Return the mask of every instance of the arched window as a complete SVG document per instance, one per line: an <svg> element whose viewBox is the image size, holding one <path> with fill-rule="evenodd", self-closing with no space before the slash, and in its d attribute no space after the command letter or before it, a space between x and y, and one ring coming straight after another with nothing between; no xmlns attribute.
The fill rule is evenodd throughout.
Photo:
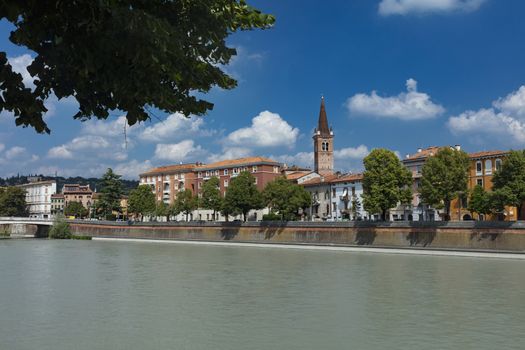
<svg viewBox="0 0 525 350"><path fill-rule="evenodd" d="M476 164L476 175L482 175L482 163L481 161L477 161Z"/></svg>
<svg viewBox="0 0 525 350"><path fill-rule="evenodd" d="M485 161L485 174L487 175L491 175L492 173L492 161L488 159L486 160Z"/></svg>
<svg viewBox="0 0 525 350"><path fill-rule="evenodd" d="M500 159L496 159L495 162L495 170L497 171L501 170L502 166L502 160Z"/></svg>

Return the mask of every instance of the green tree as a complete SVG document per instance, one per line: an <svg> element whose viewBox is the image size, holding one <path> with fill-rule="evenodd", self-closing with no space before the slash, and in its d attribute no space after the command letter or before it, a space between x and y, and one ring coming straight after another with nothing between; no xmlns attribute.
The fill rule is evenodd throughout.
<svg viewBox="0 0 525 350"><path fill-rule="evenodd" d="M200 199L200 204L202 208L206 209L213 210L213 215L214 221L216 218L216 213L222 209L223 205L223 198L220 192L220 179L214 176L207 181L203 184L202 189L202 196Z"/></svg>
<svg viewBox="0 0 525 350"><path fill-rule="evenodd" d="M42 102L54 93L59 99L72 96L79 102L79 111L73 118L83 120L93 117L107 119L111 110L120 110L126 112L129 125L148 119L148 108L152 107L170 113L181 112L187 116L191 114L201 115L213 108L213 104L198 97L195 92L206 93L215 85L228 90L236 86L236 81L225 73L222 67L230 62L237 50L226 45L226 38L235 31L270 27L274 22L274 17L263 13L247 4L245 0L172 1L151 0L147 1L107 0L98 1L82 0L76 1L2 0L0 4L0 19L10 21L14 28L8 39L15 45L26 47L36 55L27 70L36 78L34 92L24 87L21 75L14 72L7 61L5 52L0 52L0 81L3 93L0 110L8 110L14 113L17 125L32 126L39 132L50 132L42 116L47 110Z"/></svg>
<svg viewBox="0 0 525 350"><path fill-rule="evenodd" d="M492 207L490 194L484 190L483 186L476 185L472 191L470 195L468 206L468 210L473 213L482 214L488 214L492 212Z"/></svg>
<svg viewBox="0 0 525 350"><path fill-rule="evenodd" d="M467 192L468 174L470 164L468 155L464 151L459 151L450 147L443 147L435 155L428 158L423 166L422 170L421 187L420 191L422 201L427 204L436 208L444 208L445 212L445 220L450 220L450 209L452 200Z"/></svg>
<svg viewBox="0 0 525 350"><path fill-rule="evenodd" d="M507 157L503 161L501 169L496 171L492 179L494 191L499 190L500 200L502 200L505 205L517 207L518 217L519 221L523 219L522 214L523 203L525 200L525 150L521 150L519 151L511 151Z"/></svg>
<svg viewBox="0 0 525 350"><path fill-rule="evenodd" d="M498 220L504 220L506 208L506 206L510 198L510 202L514 202L513 196L514 195L508 188L504 187L503 188L492 190L494 191L489 192L489 202L491 210L493 213L497 214Z"/></svg>
<svg viewBox="0 0 525 350"><path fill-rule="evenodd" d="M152 191L150 186L146 185L139 185L138 187L130 192L128 199L128 212L134 214L137 218L139 215L142 222L144 216L153 214L155 210L155 196Z"/></svg>
<svg viewBox="0 0 525 350"><path fill-rule="evenodd" d="M304 209L310 206L311 202L311 195L302 187L291 182L284 177L279 177L267 184L262 194L264 200L264 204L270 208L272 212L274 211L279 213L281 220L295 220L299 214L299 209Z"/></svg>
<svg viewBox="0 0 525 350"><path fill-rule="evenodd" d="M106 218L114 212L120 213L122 209L120 204L123 193L122 183L120 182L121 175L116 175L110 167L108 169L101 179L101 185L100 196L98 200L97 207L103 213Z"/></svg>
<svg viewBox="0 0 525 350"><path fill-rule="evenodd" d="M380 213L382 220L387 220L387 211L399 203L406 204L410 203L412 198L411 186L412 180L411 173L405 168L396 155L392 151L385 149L374 149L364 160L365 171L363 175L363 205L366 211L373 213Z"/></svg>
<svg viewBox="0 0 525 350"><path fill-rule="evenodd" d="M163 201L161 201L156 203L155 212L155 216L160 217L167 217L169 214L169 206Z"/></svg>
<svg viewBox="0 0 525 350"><path fill-rule="evenodd" d="M19 187L8 187L4 189L0 189L0 216L13 216L22 217L28 215L26 200L26 191Z"/></svg>
<svg viewBox="0 0 525 350"><path fill-rule="evenodd" d="M69 224L65 219L64 215L58 214L55 218L51 227L48 234L49 238L54 239L68 239L72 238L72 237Z"/></svg>
<svg viewBox="0 0 525 350"><path fill-rule="evenodd" d="M198 197L194 196L191 190L187 189L183 191L178 193L174 203L174 212L179 213L184 213L186 216L186 221L190 220L189 219L189 215L193 212L192 211L198 208Z"/></svg>
<svg viewBox="0 0 525 350"><path fill-rule="evenodd" d="M235 214L239 213L243 215L243 220L246 221L248 212L253 209L260 209L264 207L263 199L255 184L255 179L253 175L246 171L242 171L238 176L233 178L231 181L225 196L223 210L231 214Z"/></svg>
<svg viewBox="0 0 525 350"><path fill-rule="evenodd" d="M71 201L65 206L64 211L65 216L73 216L77 218L83 218L87 216L88 214L88 210L83 206L81 202L75 201Z"/></svg>
<svg viewBox="0 0 525 350"><path fill-rule="evenodd" d="M354 194L352 194L351 205L351 211L353 219L353 220L357 220L359 216L359 213L361 209L361 203L358 197Z"/></svg>

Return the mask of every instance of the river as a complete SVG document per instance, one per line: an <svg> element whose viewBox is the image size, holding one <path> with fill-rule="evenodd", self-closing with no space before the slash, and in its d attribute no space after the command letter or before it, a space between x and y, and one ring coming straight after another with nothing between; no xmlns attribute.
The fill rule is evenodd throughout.
<svg viewBox="0 0 525 350"><path fill-rule="evenodd" d="M218 349L222 350L295 349L525 349L525 261L437 256L409 256L371 253L295 250L264 248L120 242L29 240L0 240L0 349L12 350L25 349L74 350L95 349Z"/></svg>

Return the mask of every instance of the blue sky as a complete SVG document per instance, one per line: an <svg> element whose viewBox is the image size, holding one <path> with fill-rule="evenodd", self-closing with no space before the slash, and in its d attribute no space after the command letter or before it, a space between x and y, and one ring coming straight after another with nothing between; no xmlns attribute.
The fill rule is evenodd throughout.
<svg viewBox="0 0 525 350"><path fill-rule="evenodd" d="M49 101L50 112L46 119L52 131L51 135L38 135L31 129L16 128L12 117L5 112L0 115L0 176L22 173L98 176L109 166L130 179L149 167L182 162L207 161L251 155L269 156L289 164L313 165L311 133L317 121L321 93L325 96L329 121L335 131L336 167L341 171L360 170L362 158L373 148L384 147L394 150L401 156L431 145L459 144L467 151L520 148L525 144L525 86L525 22L523 18L525 2L517 0L392 0L272 1L252 0L251 4L276 16L277 22L272 30L237 33L230 38L230 44L238 49L238 55L226 69L239 80L239 86L232 91L213 90L207 97L216 107L205 117L186 120L176 115L160 115L164 121L154 120L128 129L127 148L123 138L124 120L117 111L108 121L81 123L70 118L76 111L75 100ZM9 24L0 21L0 46L7 52L12 64L22 70L30 62L32 53L9 43ZM29 85L31 78L25 73Z"/></svg>

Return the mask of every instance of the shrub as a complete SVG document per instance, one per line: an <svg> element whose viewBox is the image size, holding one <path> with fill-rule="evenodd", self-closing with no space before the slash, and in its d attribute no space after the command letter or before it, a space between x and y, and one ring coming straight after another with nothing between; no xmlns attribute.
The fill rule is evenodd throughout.
<svg viewBox="0 0 525 350"><path fill-rule="evenodd" d="M65 217L61 215L57 215L54 221L52 226L49 231L49 238L54 239L71 239L72 236L70 232L70 228L69 224L65 221Z"/></svg>
<svg viewBox="0 0 525 350"><path fill-rule="evenodd" d="M281 221L281 215L274 213L270 213L268 214L264 214L262 218L262 221Z"/></svg>

